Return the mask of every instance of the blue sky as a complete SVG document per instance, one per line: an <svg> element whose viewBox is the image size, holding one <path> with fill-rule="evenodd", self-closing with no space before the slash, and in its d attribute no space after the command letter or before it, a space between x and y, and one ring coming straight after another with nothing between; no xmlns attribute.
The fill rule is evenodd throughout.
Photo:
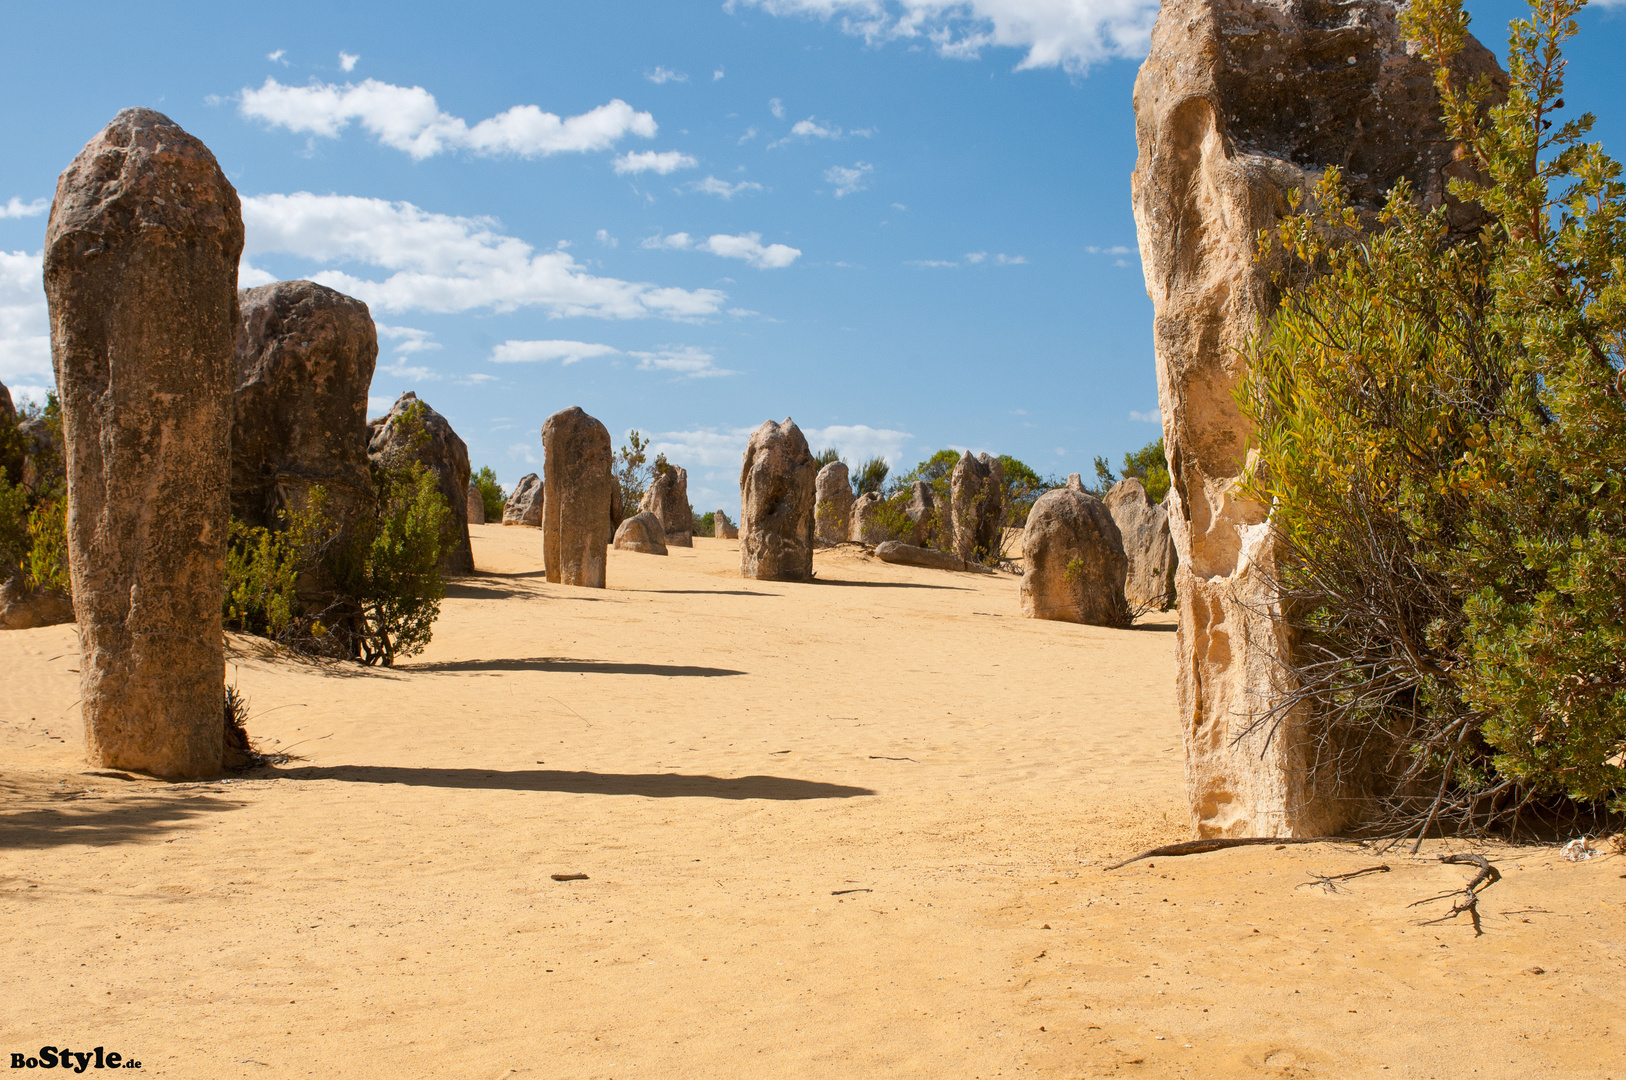
<svg viewBox="0 0 1626 1080"><path fill-rule="evenodd" d="M381 331L373 413L409 388L434 405L506 484L538 468L540 422L555 409L581 404L617 438L636 427L689 472L695 508L738 509L737 466L747 432L765 419L794 416L816 448L834 444L852 461L877 452L903 468L947 445L1016 455L1043 473L1085 472L1096 453L1116 458L1159 434L1147 300L1127 190L1135 155L1130 89L1156 6L1132 0L765 0L498 4L43 4L13 7L0 48L0 272L0 382L36 397L51 380L37 263L55 176L120 107L159 108L209 145L244 199L248 238L243 284L310 276L368 300ZM1584 13L1569 101L1602 114L1597 134L1617 155L1626 5ZM1474 3L1475 31L1500 54L1513 3Z"/></svg>

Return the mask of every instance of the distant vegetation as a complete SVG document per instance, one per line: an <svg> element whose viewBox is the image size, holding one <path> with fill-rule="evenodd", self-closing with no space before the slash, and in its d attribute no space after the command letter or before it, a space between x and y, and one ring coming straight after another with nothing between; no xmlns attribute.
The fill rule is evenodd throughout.
<svg viewBox="0 0 1626 1080"><path fill-rule="evenodd" d="M1162 436L1140 449L1124 455L1120 476L1115 476L1103 457L1095 457L1094 466L1098 493L1103 494L1121 479L1133 478L1139 480L1153 503L1160 503L1166 497L1171 485Z"/></svg>
<svg viewBox="0 0 1626 1080"><path fill-rule="evenodd" d="M505 504L506 498L492 468L488 466L483 466L472 475L472 482L480 494L486 522L491 523L500 522Z"/></svg>
<svg viewBox="0 0 1626 1080"><path fill-rule="evenodd" d="M51 391L43 408L31 402L18 411L18 423L43 420L48 437L31 445L15 424L0 430L0 583L19 571L27 588L70 594L66 530L67 504L64 465L58 449L63 445L61 411L57 395ZM35 454L30 482L25 482L23 463L30 451Z"/></svg>

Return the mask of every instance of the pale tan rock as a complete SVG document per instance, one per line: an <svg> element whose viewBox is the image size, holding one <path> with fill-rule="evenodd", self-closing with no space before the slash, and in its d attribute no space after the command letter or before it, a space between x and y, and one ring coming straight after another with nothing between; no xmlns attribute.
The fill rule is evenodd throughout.
<svg viewBox="0 0 1626 1080"><path fill-rule="evenodd" d="M466 521L470 525L482 525L486 523L483 495L478 486L471 480L468 486L466 500L468 512Z"/></svg>
<svg viewBox="0 0 1626 1080"><path fill-rule="evenodd" d="M830 544L849 539L851 517L854 500L848 467L843 461L833 461L823 466L817 474L815 487L816 505L816 539L820 542Z"/></svg>
<svg viewBox="0 0 1626 1080"><path fill-rule="evenodd" d="M925 481L914 481L906 514L914 525L910 539L910 545L918 547L928 547L940 545L945 532L942 509L931 484Z"/></svg>
<svg viewBox="0 0 1626 1080"><path fill-rule="evenodd" d="M1033 504L1023 536L1024 570L1019 593L1022 612L1028 617L1112 627L1127 627L1131 620L1123 590L1128 565L1119 532L1104 504L1092 495L1067 487L1046 492Z"/></svg>
<svg viewBox="0 0 1626 1080"><path fill-rule="evenodd" d="M1142 265L1153 306L1159 396L1173 487L1166 504L1177 556L1179 700L1193 826L1199 837L1317 835L1337 832L1363 795L1311 774L1308 750L1317 735L1298 713L1249 732L1255 721L1283 699L1292 646L1269 589L1275 560L1264 507L1243 498L1236 485L1251 434L1234 401L1247 339L1277 304L1268 266L1255 263L1258 234L1279 221L1291 190L1307 188L1331 163L1344 167L1355 205L1370 223L1387 190L1404 175L1430 205L1442 202L1453 149L1442 128L1430 69L1399 35L1397 3L1373 0L1313 8L1277 0L1164 0L1134 91L1139 159L1131 186ZM1470 37L1458 63L1465 76L1497 72L1493 57ZM1482 218L1475 208L1449 205L1453 227L1471 231Z"/></svg>
<svg viewBox="0 0 1626 1080"><path fill-rule="evenodd" d="M886 506L886 498L878 492L868 492L857 497L852 506L848 539L853 542L873 545L895 539L880 518Z"/></svg>
<svg viewBox="0 0 1626 1080"><path fill-rule="evenodd" d="M807 581L813 577L814 513L817 464L800 429L788 416L783 423L767 421L752 433L744 455L741 477L740 555L742 577L763 580Z"/></svg>
<svg viewBox="0 0 1626 1080"><path fill-rule="evenodd" d="M468 574L475 570L468 530L468 492L471 474L466 444L455 432L447 419L408 390L399 397L386 416L369 421L369 457L381 464L410 460L418 462L435 474L439 491L451 513L452 545L441 560L441 572L449 574ZM402 417L410 408L418 415L425 438L414 443L409 440Z"/></svg>
<svg viewBox="0 0 1626 1080"><path fill-rule="evenodd" d="M683 467L667 464L653 478L640 504L640 510L652 512L663 525L666 546L692 547L693 511L687 495L687 473Z"/></svg>
<svg viewBox="0 0 1626 1080"><path fill-rule="evenodd" d="M1167 503L1152 503L1139 479L1131 477L1120 481L1111 488L1103 500L1119 528L1130 566L1124 592L1132 610L1166 610L1173 602L1175 591L1174 581L1178 560L1170 529Z"/></svg>
<svg viewBox="0 0 1626 1080"><path fill-rule="evenodd" d="M205 145L158 112L125 109L81 151L59 178L45 239L44 284L49 307L53 363L62 404L69 502L68 543L81 650L81 697L90 762L99 765L179 779L217 774L222 767L224 734L223 569L229 514L231 397L238 310L236 276L244 235L238 196Z"/></svg>
<svg viewBox="0 0 1626 1080"><path fill-rule="evenodd" d="M540 477L534 473L523 476L516 484L505 503L502 522L505 526L518 525L541 528L544 508L544 486Z"/></svg>
<svg viewBox="0 0 1626 1080"><path fill-rule="evenodd" d="M725 512L717 509L714 513L714 537L721 539L738 539L739 534L738 529L728 518Z"/></svg>
<svg viewBox="0 0 1626 1080"><path fill-rule="evenodd" d="M546 496L543 515L544 557L549 582L596 588L605 588L613 488L611 437L602 423L575 406L550 415L541 428Z"/></svg>
<svg viewBox="0 0 1626 1080"><path fill-rule="evenodd" d="M996 458L984 453L974 457L967 450L955 465L950 481L950 533L954 554L969 561L980 561L997 554L1002 536L1005 481L1003 467Z"/></svg>
<svg viewBox="0 0 1626 1080"><path fill-rule="evenodd" d="M16 573L0 585L0 630L28 629L73 622L75 617L71 598L54 591L29 589L21 573Z"/></svg>
<svg viewBox="0 0 1626 1080"><path fill-rule="evenodd" d="M997 573L994 569L976 562L968 562L951 553L912 545L897 541L886 541L876 544L874 554L883 562L970 573L991 574Z"/></svg>
<svg viewBox="0 0 1626 1080"><path fill-rule="evenodd" d="M663 556L668 555L665 531L660 520L652 511L644 510L622 522L615 532L613 544L616 549Z"/></svg>

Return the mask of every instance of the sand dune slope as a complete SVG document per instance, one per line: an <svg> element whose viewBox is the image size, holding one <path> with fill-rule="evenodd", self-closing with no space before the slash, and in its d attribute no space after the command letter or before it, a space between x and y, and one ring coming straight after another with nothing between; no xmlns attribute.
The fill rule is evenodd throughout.
<svg viewBox="0 0 1626 1080"><path fill-rule="evenodd" d="M253 736L303 759L238 779L180 786L91 774L83 764L72 627L0 633L0 1053L104 1046L168 1077L399 1076L628 1078L809 1077L1614 1077L1625 1080L1626 858L1568 864L1547 848L1489 848L1506 876L1484 898L1485 936L1460 922L1425 927L1411 901L1461 885L1468 873L1434 859L1341 846L1254 849L1101 868L1144 847L1186 838L1169 623L1112 631L1020 619L1014 580L888 566L849 552L820 553L814 585L742 581L734 543L702 539L663 558L612 551L607 591L550 586L541 574L538 529L473 527L478 574L453 585L429 651L390 671L271 659L246 639L234 640L233 674L250 699ZM1388 864L1329 893L1310 876Z"/></svg>

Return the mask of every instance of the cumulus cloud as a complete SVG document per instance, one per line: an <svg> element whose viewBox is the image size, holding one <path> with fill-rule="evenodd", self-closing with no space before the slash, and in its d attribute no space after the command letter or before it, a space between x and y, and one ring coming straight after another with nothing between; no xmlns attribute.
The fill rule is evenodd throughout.
<svg viewBox="0 0 1626 1080"><path fill-rule="evenodd" d="M489 359L495 363L547 362L556 360L565 365L600 356L617 354L619 350L607 345L568 340L508 340L494 348Z"/></svg>
<svg viewBox="0 0 1626 1080"><path fill-rule="evenodd" d="M748 192L759 192L765 189L762 184L751 181L741 181L733 184L709 175L704 180L692 182L687 185L687 191L715 195L729 201L736 195Z"/></svg>
<svg viewBox="0 0 1626 1080"><path fill-rule="evenodd" d="M360 58L359 54L353 54L341 51L339 54L339 65L342 72L352 72Z"/></svg>
<svg viewBox="0 0 1626 1080"><path fill-rule="evenodd" d="M430 332L410 327L381 324L375 325L379 336L387 340L399 342L393 348L394 352L404 355L419 352L440 350L444 347L433 339L434 335Z"/></svg>
<svg viewBox="0 0 1626 1080"><path fill-rule="evenodd" d="M696 158L675 150L662 152L649 151L637 152L629 152L616 158L613 164L614 171L618 174L639 174L645 172L654 172L660 175L666 175L679 169L692 168L697 166L698 162Z"/></svg>
<svg viewBox="0 0 1626 1080"><path fill-rule="evenodd" d="M637 358L639 370L670 372L685 378L704 378L730 375L736 372L716 366L713 354L695 346L665 346L655 351L631 351L627 355Z"/></svg>
<svg viewBox="0 0 1626 1080"><path fill-rule="evenodd" d="M749 427L716 428L650 433L650 452L664 454L671 460L682 463L688 467L723 468L737 470L741 467L745 447L753 430Z"/></svg>
<svg viewBox="0 0 1626 1080"><path fill-rule="evenodd" d="M657 235L643 240L642 246L649 249L705 251L722 257L742 259L759 269L777 269L789 266L802 254L801 250L778 243L766 245L761 244L761 234L755 232L738 235L718 234L699 240L683 232L666 235Z"/></svg>
<svg viewBox="0 0 1626 1080"><path fill-rule="evenodd" d="M879 429L864 425L834 425L826 428L803 428L810 445L820 449L833 447L839 451L844 460L854 464L875 456L883 457L894 469L906 464L903 451L915 438L909 433L892 429Z"/></svg>
<svg viewBox="0 0 1626 1080"><path fill-rule="evenodd" d="M5 205L0 205L0 219L34 217L44 214L50 207L50 200L43 198L36 199L28 203L23 203L19 198L12 196Z"/></svg>
<svg viewBox="0 0 1626 1080"><path fill-rule="evenodd" d="M0 380L19 389L22 382L54 382L50 356L47 306L42 283L42 251L31 254L22 251L8 252L0 251Z"/></svg>
<svg viewBox="0 0 1626 1080"><path fill-rule="evenodd" d="M1102 61L1116 57L1139 58L1145 54L1158 7L1156 0L727 0L730 8L756 6L775 16L802 15L837 21L844 32L865 38L871 44L893 40L928 41L946 58L975 59L988 46L1017 48L1027 50L1016 70L1059 67L1075 75Z"/></svg>
<svg viewBox="0 0 1626 1080"><path fill-rule="evenodd" d="M838 198L866 189L873 171L873 165L857 161L853 167L833 166L826 170L824 174L825 181L834 186L834 196Z"/></svg>
<svg viewBox="0 0 1626 1080"><path fill-rule="evenodd" d="M727 294L711 289L686 290L591 275L564 250L536 251L528 242L500 233L494 220L429 213L408 202L304 192L244 197L242 203L246 232L245 258L272 253L291 255L329 267L305 276L364 300L376 310L454 312L485 308L501 312L536 305L555 317L578 316L624 319L652 317L691 320L717 314ZM391 272L382 281L363 278L331 264L363 264Z"/></svg>
<svg viewBox="0 0 1626 1080"><path fill-rule="evenodd" d="M669 82L687 82L689 78L687 74L668 69L658 65L653 71L645 72L644 79L658 85L662 85Z"/></svg>
<svg viewBox="0 0 1626 1080"><path fill-rule="evenodd" d="M511 154L528 157L609 149L626 136L654 137L658 128L653 116L616 99L580 115L562 119L533 105L520 105L470 126L465 120L441 111L433 95L421 87L402 87L367 78L359 84L312 83L305 86L289 86L269 77L260 89L243 88L238 107L243 116L292 131L334 139L354 120L381 142L419 160L459 149L485 155Z"/></svg>

